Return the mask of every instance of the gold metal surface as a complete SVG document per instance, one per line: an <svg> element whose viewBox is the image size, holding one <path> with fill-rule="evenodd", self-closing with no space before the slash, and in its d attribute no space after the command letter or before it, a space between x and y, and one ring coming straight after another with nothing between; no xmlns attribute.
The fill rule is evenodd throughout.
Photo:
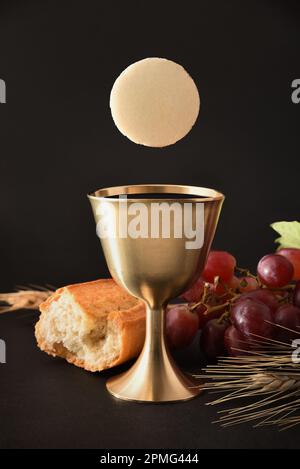
<svg viewBox="0 0 300 469"><path fill-rule="evenodd" d="M107 381L107 388L111 394L121 399L154 402L161 402L187 400L199 394L200 389L194 386L193 380L180 371L170 355L165 339L165 330L164 309L169 300L177 296L187 289L200 274L203 269L213 238L224 198L222 194L211 189L190 186L153 184L155 185L139 185L116 187L101 189L89 195L96 223L101 219L100 215L105 207L107 220L112 220L118 214L123 201L113 197L126 194L128 207L137 202L143 202L150 212L152 202L177 202L183 207L184 203L191 202L194 221L196 204L204 203L204 242L202 248L186 249L186 239L185 232L180 239L173 236L166 238L160 236L156 238L136 238L119 236L102 238L101 242L107 263L112 276L117 282L133 295L141 299L146 303L147 311L146 339L142 352L134 365L126 372ZM155 197L151 194L164 194L162 199ZM130 198L131 193L140 197ZM170 198L166 198L165 194L170 194Z"/></svg>

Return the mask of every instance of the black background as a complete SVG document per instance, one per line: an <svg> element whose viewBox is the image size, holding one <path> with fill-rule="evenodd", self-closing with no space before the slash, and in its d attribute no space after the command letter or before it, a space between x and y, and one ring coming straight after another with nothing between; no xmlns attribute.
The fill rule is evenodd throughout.
<svg viewBox="0 0 300 469"><path fill-rule="evenodd" d="M214 246L236 254L240 265L254 268L258 259L274 248L275 233L268 227L272 221L300 219L298 194L300 165L298 133L300 106L291 102L291 81L300 77L300 14L298 2L273 0L257 1L220 0L182 1L30 1L0 1L0 77L7 83L7 103L0 105L0 290L7 290L18 284L32 283L61 285L108 275L100 247L86 193L102 186L148 182L196 184L216 188L225 193L226 198ZM216 417L216 409L204 406L207 396L182 404L155 407L116 401L104 391L105 379L116 370L98 374L91 374L45 355L36 348L32 331L37 313L21 312L0 316L0 336L7 342L7 364L1 366L0 400L1 404L0 447L112 447L288 448L300 446L298 429L282 434L273 429L251 430L249 425L224 431L209 423ZM120 134L113 124L108 104L111 86L121 71L132 62L148 56L160 56L175 60L188 70L198 85L202 104L199 120L190 134L176 145L163 149L153 149L135 145ZM181 366L190 365L190 357L181 357ZM200 363L198 355L192 353L193 359Z"/></svg>
<svg viewBox="0 0 300 469"><path fill-rule="evenodd" d="M298 194L300 161L298 131L300 106L291 102L291 81L300 77L300 13L296 1L223 1L209 0L176 2L172 1L30 1L0 1L0 77L7 83L7 103L0 105L0 220L0 289L5 290L17 284L31 283L60 285L108 275L102 255L86 193L99 187L122 184L150 182L194 184L217 188L227 195L214 246L236 254L240 265L255 268L258 258L274 249L275 233L268 227L272 221L300 219ZM132 62L148 56L161 56L177 61L190 72L200 91L202 106L199 120L190 134L175 145L160 150L135 145L120 134L114 125L109 111L109 95L112 84L120 72Z"/></svg>

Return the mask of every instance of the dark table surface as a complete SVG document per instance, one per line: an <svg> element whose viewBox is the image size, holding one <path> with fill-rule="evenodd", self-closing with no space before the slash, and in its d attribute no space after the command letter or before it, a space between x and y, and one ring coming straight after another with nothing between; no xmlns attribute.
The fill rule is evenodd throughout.
<svg viewBox="0 0 300 469"><path fill-rule="evenodd" d="M38 313L26 310L0 315L0 338L6 341L7 356L5 364L0 364L0 448L142 448L296 448L300 448L300 427L281 432L274 428L251 429L250 424L224 429L210 423L216 418L217 409L204 404L210 399L206 392L190 402L171 404L141 404L119 401L108 394L105 387L106 378L125 367L100 373L91 373L70 365L63 360L51 358L37 348L33 331L34 324L38 317ZM177 355L177 359L181 366L189 369L200 365L200 356L196 342L194 349Z"/></svg>

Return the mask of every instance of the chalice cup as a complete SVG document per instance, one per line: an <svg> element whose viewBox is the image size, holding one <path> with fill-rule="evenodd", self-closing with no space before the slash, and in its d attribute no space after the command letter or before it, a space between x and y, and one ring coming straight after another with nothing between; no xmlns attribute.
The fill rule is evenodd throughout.
<svg viewBox="0 0 300 469"><path fill-rule="evenodd" d="M133 185L100 189L88 195L93 211L104 254L112 277L132 295L144 301L146 305L146 333L144 346L138 359L129 370L108 380L107 390L116 397L127 400L149 402L165 402L187 400L199 394L201 388L178 368L170 354L165 337L165 309L169 301L187 290L202 272L214 235L224 197L221 193L207 188L179 185L146 184L148 185Z"/></svg>

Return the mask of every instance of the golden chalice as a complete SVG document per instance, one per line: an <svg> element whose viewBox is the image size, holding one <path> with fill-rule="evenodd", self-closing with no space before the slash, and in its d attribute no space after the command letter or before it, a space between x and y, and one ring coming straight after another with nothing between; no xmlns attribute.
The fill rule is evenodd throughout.
<svg viewBox="0 0 300 469"><path fill-rule="evenodd" d="M110 393L121 399L140 401L161 402L187 400L199 394L200 390L190 378L181 372L170 355L165 339L164 311L168 302L186 290L201 273L213 239L224 197L221 193L211 189L190 186L153 184L155 185L134 185L101 189L89 195L99 235L109 270L113 278L129 292L146 303L146 335L143 350L135 363L128 371L108 380L107 387Z"/></svg>

